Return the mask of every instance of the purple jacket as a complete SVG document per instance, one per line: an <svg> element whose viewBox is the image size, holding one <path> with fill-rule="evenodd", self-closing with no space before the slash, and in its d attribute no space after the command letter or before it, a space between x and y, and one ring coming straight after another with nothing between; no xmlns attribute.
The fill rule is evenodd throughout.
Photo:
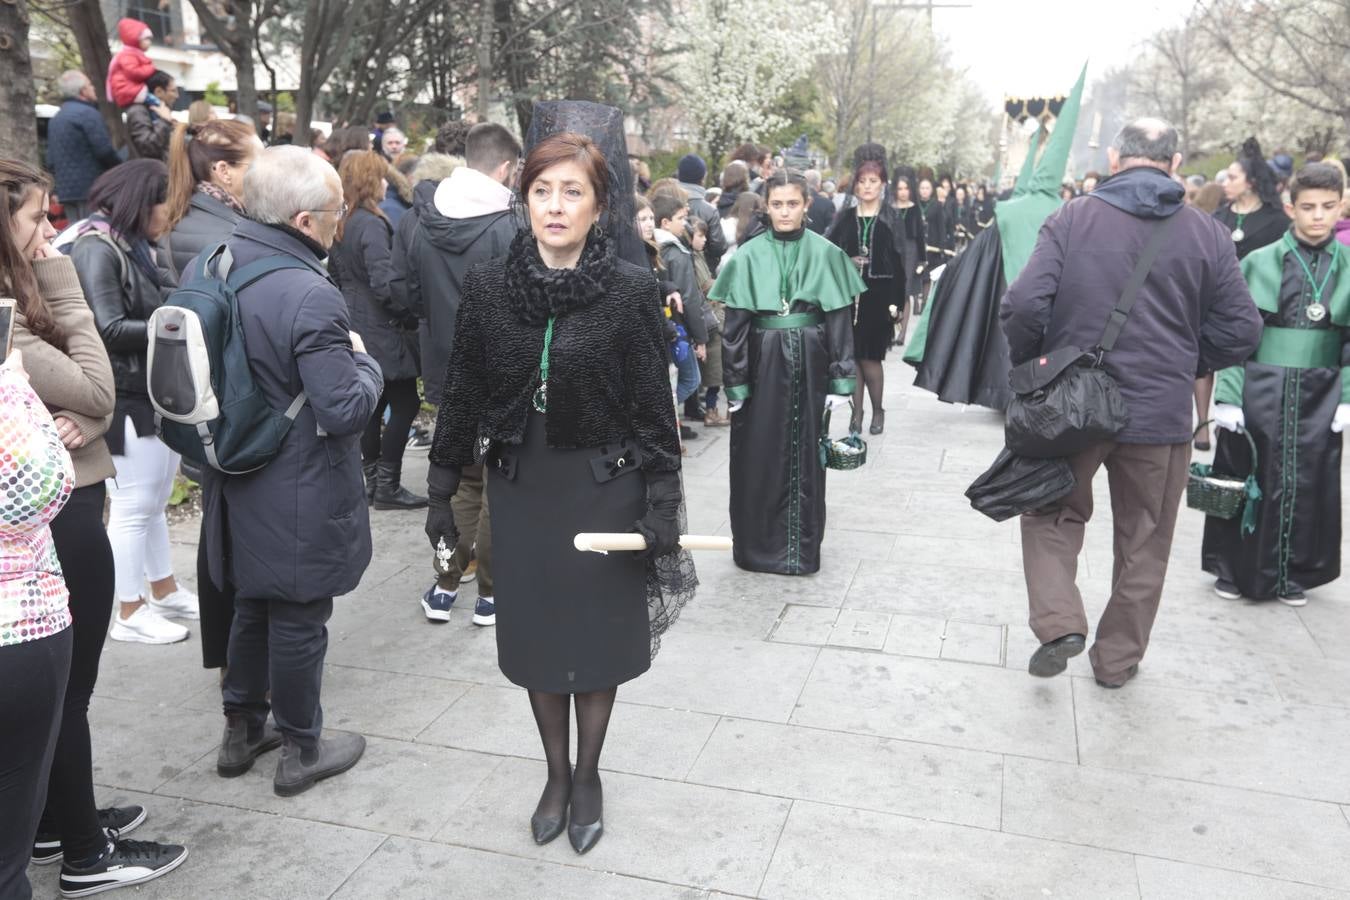
<svg viewBox="0 0 1350 900"><path fill-rule="evenodd" d="M1104 325L1159 218L1180 215L1140 292L1113 351L1105 356L1105 367L1117 382L1130 412L1130 424L1117 439L1122 443L1169 444L1189 442L1193 430L1192 391L1196 374L1219 369L1247 360L1261 338L1262 322L1240 270L1231 237L1212 217L1183 204L1184 190L1159 169L1130 168L1101 183L1092 194L1070 201L1045 220L1029 262L1003 298L1000 313L1013 365L1065 346L1093 347L1099 341Z"/></svg>

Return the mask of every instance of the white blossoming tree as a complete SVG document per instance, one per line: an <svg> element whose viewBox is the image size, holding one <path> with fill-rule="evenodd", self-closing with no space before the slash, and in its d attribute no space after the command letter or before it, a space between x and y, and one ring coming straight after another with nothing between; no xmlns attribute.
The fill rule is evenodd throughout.
<svg viewBox="0 0 1350 900"><path fill-rule="evenodd" d="M772 110L796 80L811 72L817 55L831 50L839 37L828 6L818 0L807 0L793 5L789 16L777 0L694 0L689 9L687 32L693 36L685 68L691 75L685 97L681 98L711 157L718 158L737 143L756 140L789 124Z"/></svg>

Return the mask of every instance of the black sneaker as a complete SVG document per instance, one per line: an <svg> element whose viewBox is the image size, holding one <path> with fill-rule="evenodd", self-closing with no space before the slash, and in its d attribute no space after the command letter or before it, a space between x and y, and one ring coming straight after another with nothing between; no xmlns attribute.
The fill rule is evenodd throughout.
<svg viewBox="0 0 1350 900"><path fill-rule="evenodd" d="M181 865L188 855L188 850L183 846L150 842L123 840L115 838L110 842L109 850L102 859L90 866L81 868L63 864L60 876L60 893L65 898L84 897L125 886L145 883L166 874Z"/></svg>
<svg viewBox="0 0 1350 900"><path fill-rule="evenodd" d="M113 832L124 834L133 830L146 820L147 813L144 807L136 805L125 807L113 807L97 810L97 817L100 826L111 839ZM31 862L36 865L45 865L61 861L63 856L62 842L58 835L39 832L35 838Z"/></svg>

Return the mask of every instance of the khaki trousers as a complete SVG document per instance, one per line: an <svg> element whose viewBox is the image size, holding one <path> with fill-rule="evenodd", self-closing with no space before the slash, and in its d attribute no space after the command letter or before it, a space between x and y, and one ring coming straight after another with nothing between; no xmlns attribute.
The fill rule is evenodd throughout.
<svg viewBox="0 0 1350 900"><path fill-rule="evenodd" d="M1186 484L1191 444L1147 445L1105 442L1068 459L1078 483L1059 508L1021 516L1023 563L1029 598L1031 629L1043 644L1071 633L1089 634L1082 598L1075 582L1085 527L1093 512L1092 480L1101 465L1107 469L1114 526L1114 565L1110 598L1100 621L1089 656L1097 678L1108 683L1121 683L1129 677L1128 670L1142 659L1159 606L1180 502Z"/></svg>
<svg viewBox="0 0 1350 900"><path fill-rule="evenodd" d="M479 464L463 467L458 489L451 501L452 514L459 532L459 540L455 548L451 571L438 577L438 586L443 590L454 592L458 590L460 580L472 557L477 559L476 579L479 597L493 597L491 528L489 510L485 492L483 466ZM437 568L433 556L433 569Z"/></svg>

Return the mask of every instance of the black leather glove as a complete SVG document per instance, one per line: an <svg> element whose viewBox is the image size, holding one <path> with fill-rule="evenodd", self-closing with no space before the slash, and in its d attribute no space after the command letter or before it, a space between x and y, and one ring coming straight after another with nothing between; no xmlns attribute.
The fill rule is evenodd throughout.
<svg viewBox="0 0 1350 900"><path fill-rule="evenodd" d="M680 538L678 514L682 496L680 479L678 472L647 473L648 510L642 519L635 523L635 530L647 540L647 548L637 554L641 559L664 555L678 551Z"/></svg>
<svg viewBox="0 0 1350 900"><path fill-rule="evenodd" d="M459 534L454 521L451 506L451 499L457 491L461 473L459 467L431 464L428 473L428 496L429 502L425 530L433 550L437 548L439 540L443 537L448 548L453 550L458 542Z"/></svg>

